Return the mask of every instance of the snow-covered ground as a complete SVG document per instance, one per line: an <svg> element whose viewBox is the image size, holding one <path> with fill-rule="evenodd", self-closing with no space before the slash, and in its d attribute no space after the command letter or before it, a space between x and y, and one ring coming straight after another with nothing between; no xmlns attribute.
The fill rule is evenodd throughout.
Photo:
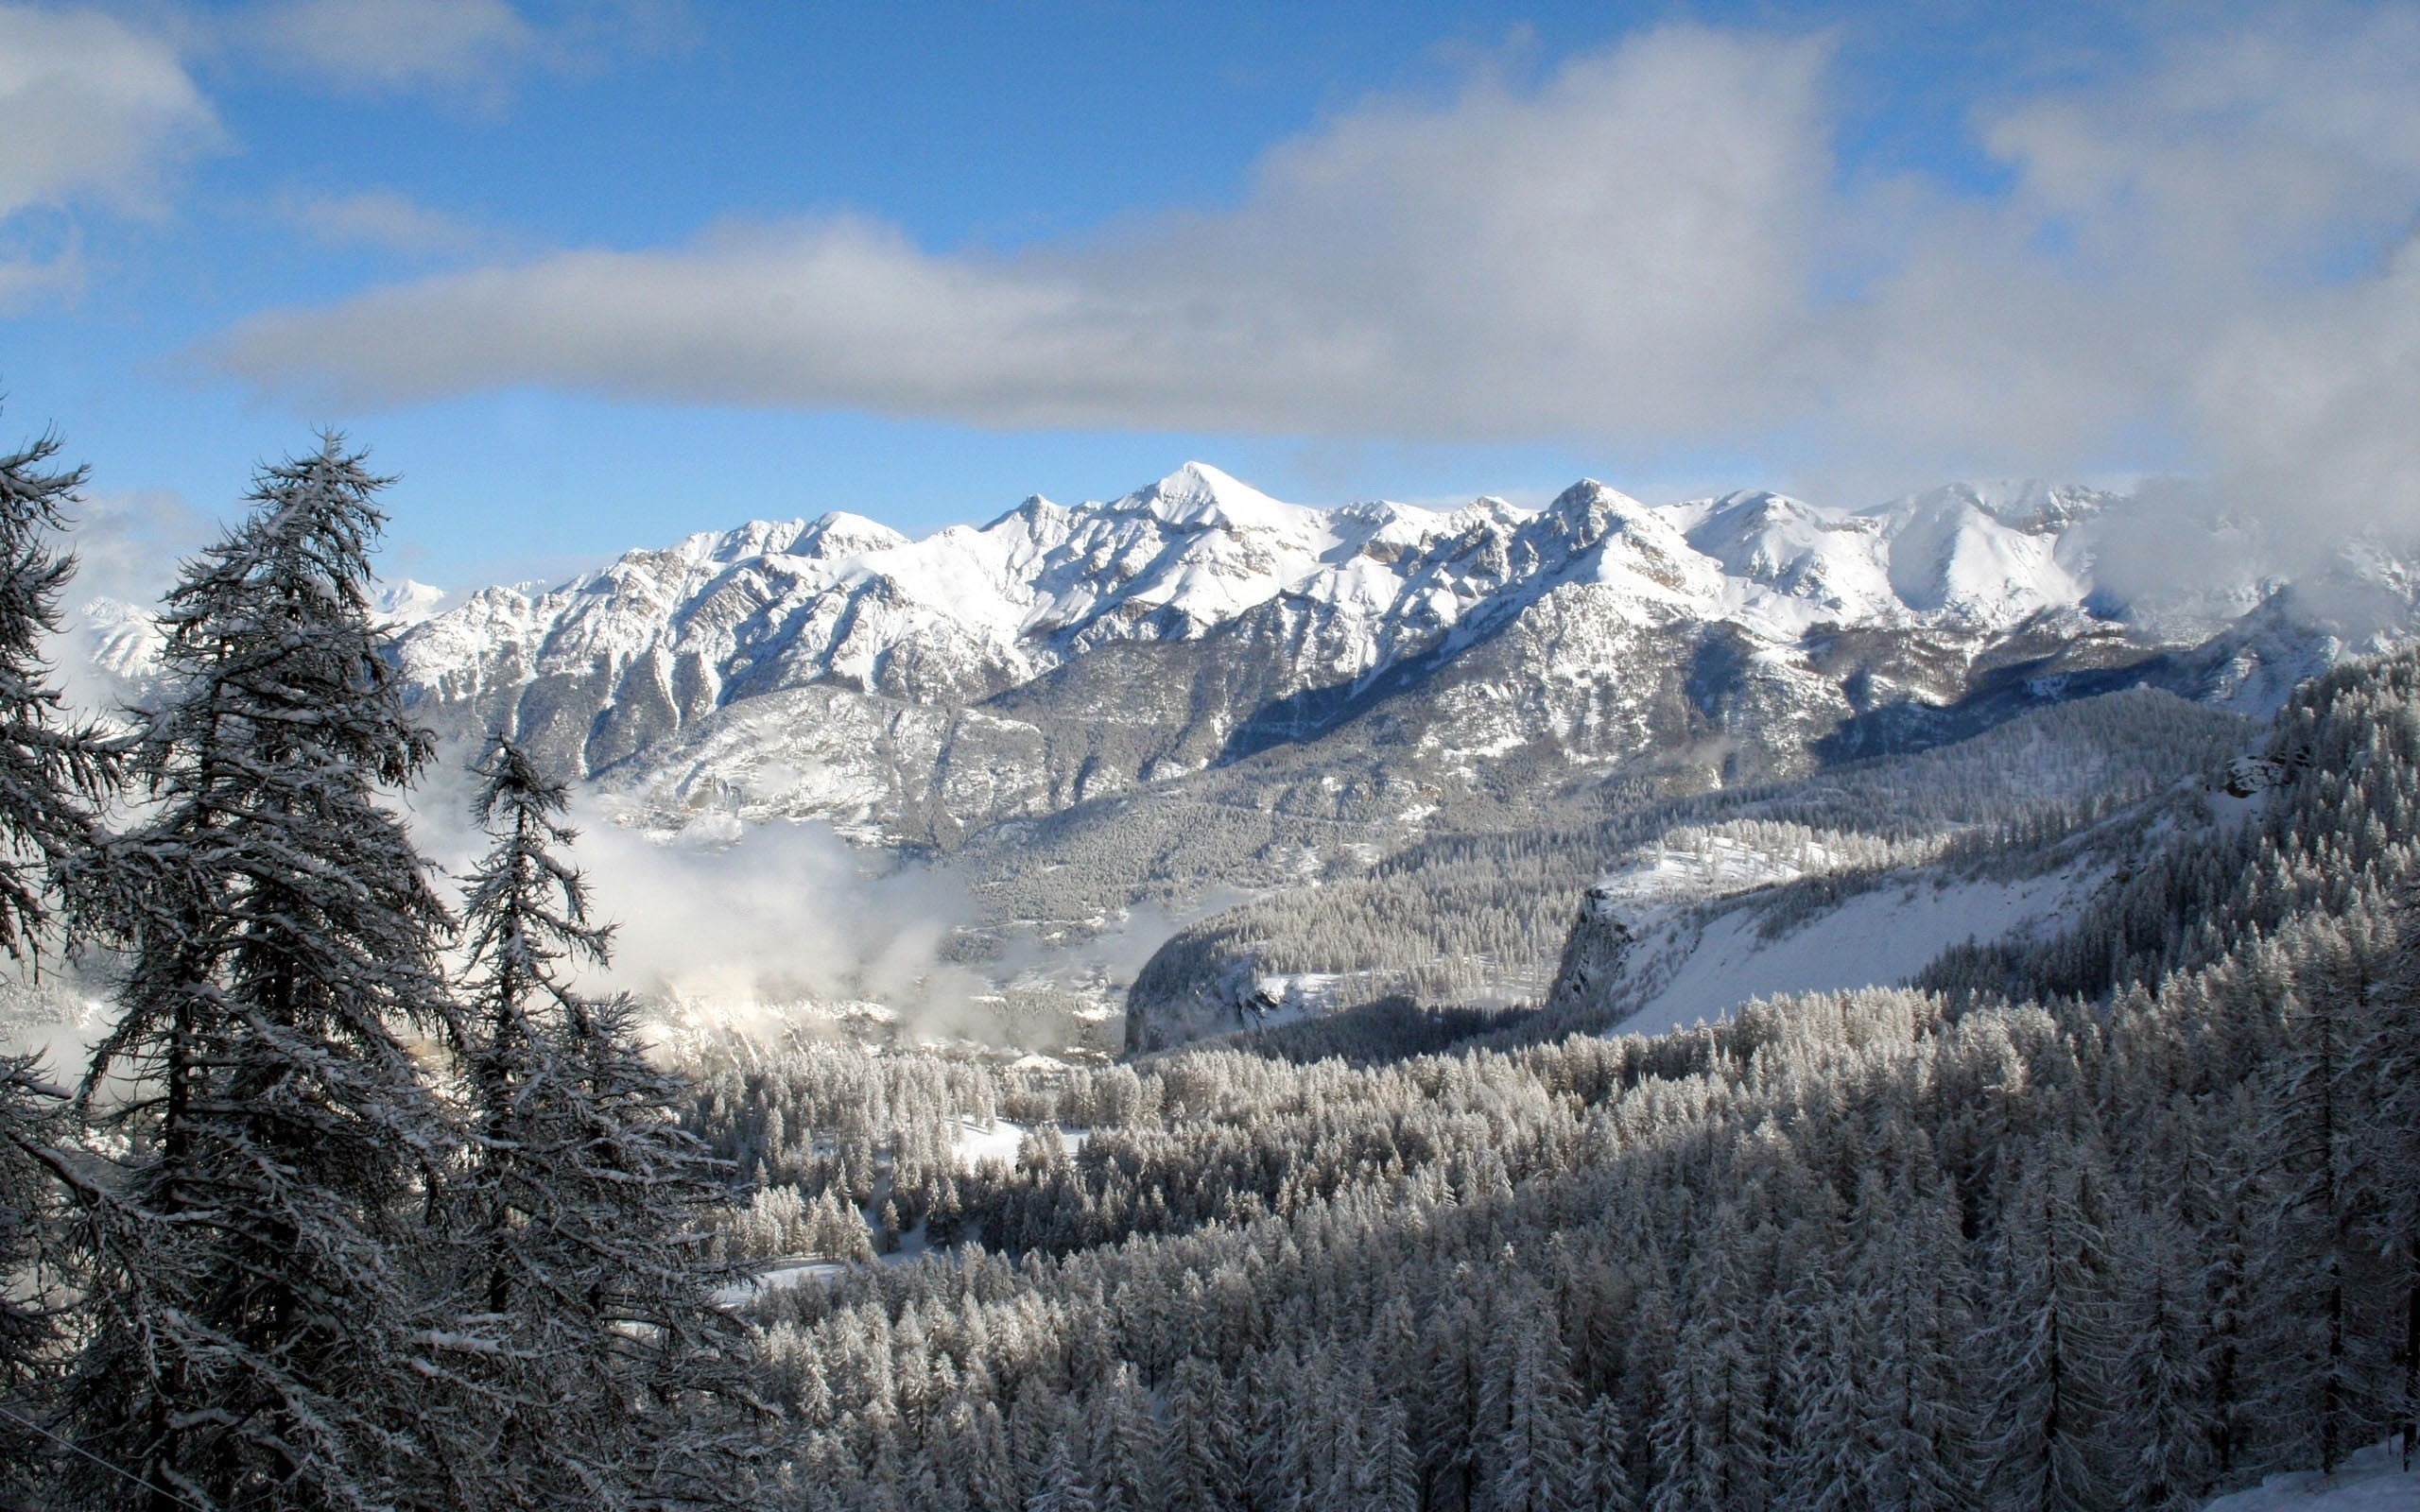
<svg viewBox="0 0 2420 1512"><path fill-rule="evenodd" d="M985 1160L996 1160L1013 1163L1025 1131L1024 1126L1007 1120L996 1120L990 1129L973 1119L960 1119L957 1125L954 1138L954 1149L959 1165L971 1169Z"/></svg>
<svg viewBox="0 0 2420 1512"><path fill-rule="evenodd" d="M2420 1471L2403 1469L2400 1450L2389 1442L2356 1452L2333 1477L2311 1471L2272 1475L2260 1486L2210 1502L2205 1512L2420 1512Z"/></svg>
<svg viewBox="0 0 2420 1512"><path fill-rule="evenodd" d="M1914 974L1947 948L1972 939L1989 942L2070 912L2100 879L2098 870L2079 868L2012 881L1943 879L1927 870L1910 880L1855 896L1769 939L1760 933L1761 911L1744 906L1705 919L1690 915L1669 917L1640 939L1633 970L1663 975L1616 1032L1652 1034L1722 1016L1743 1002L1770 995L1897 984Z"/></svg>
<svg viewBox="0 0 2420 1512"><path fill-rule="evenodd" d="M963 1117L957 1122L953 1146L960 1164L970 1170L987 1158L1014 1163L1029 1125L1004 1119L995 1120L988 1129L977 1120ZM1080 1150L1091 1132L1089 1128L1060 1127L1056 1129L1070 1157Z"/></svg>
<svg viewBox="0 0 2420 1512"><path fill-rule="evenodd" d="M777 1265L756 1274L751 1280L719 1289L713 1297L717 1306L727 1309L741 1307L763 1295L795 1286L810 1280L828 1281L848 1269L847 1263L819 1260Z"/></svg>

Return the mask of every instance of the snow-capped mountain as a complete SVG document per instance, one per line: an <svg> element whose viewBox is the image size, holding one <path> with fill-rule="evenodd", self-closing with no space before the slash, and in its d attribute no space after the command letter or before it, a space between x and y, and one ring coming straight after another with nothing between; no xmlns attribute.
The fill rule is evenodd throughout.
<svg viewBox="0 0 2420 1512"><path fill-rule="evenodd" d="M162 637L153 610L102 594L84 599L78 611L81 662L86 668L114 681L130 694L136 693L156 670ZM416 626L439 612L450 596L446 590L406 577L376 583L371 595L372 610L386 623L402 629Z"/></svg>
<svg viewBox="0 0 2420 1512"><path fill-rule="evenodd" d="M396 654L423 718L465 738L502 725L650 830L779 817L824 819L857 841L947 857L994 931L1031 931L1054 961L1063 942L1117 936L1136 904L1172 929L1214 902L1357 877L1426 836L1585 823L1663 795L1805 774L1846 760L1939 746L2082 696L2146 683L2221 708L2265 713L2300 679L2343 655L2410 638L2420 577L2398 554L2358 543L2314 580L2286 584L2220 522L2193 559L2233 564L2146 592L2102 570L2141 507L2128 498L2072 486L1959 484L1855 510L1754 490L1653 507L1585 479L1536 509L1485 497L1455 509L1371 501L1321 509L1282 502L1198 462L1112 502L1065 506L1032 497L992 522L913 539L854 514L747 525L623 557L559 586L488 587L454 600L415 583L387 589L381 610L408 627ZM85 608L86 660L139 688L156 644L147 615L97 602ZM1112 1014L1132 976L1132 941L1025 984Z"/></svg>
<svg viewBox="0 0 2420 1512"><path fill-rule="evenodd" d="M2261 705L2354 643L2274 600L2199 662L2190 649L2212 630L2115 602L2094 573L2099 527L2125 501L2078 487L1959 485L1855 511L1754 491L1653 507L1589 480L1534 510L1485 497L1455 510L1377 502L1317 509L1277 500L1196 462L1117 501L1067 507L1035 496L982 527L956 526L917 541L852 514L750 525L641 552L543 593L487 588L413 629L400 653L431 717L467 729L508 721L557 761L667 817L701 806L829 819L864 837L951 848L977 831L1358 727L1433 807L1509 763L1548 755L1574 774L1688 751L1717 778L1935 738L2065 693L2154 679L2204 697Z"/></svg>

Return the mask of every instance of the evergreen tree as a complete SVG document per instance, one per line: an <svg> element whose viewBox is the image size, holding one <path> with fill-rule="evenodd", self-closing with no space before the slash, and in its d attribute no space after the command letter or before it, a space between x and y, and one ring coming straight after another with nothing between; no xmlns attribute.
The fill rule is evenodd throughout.
<svg viewBox="0 0 2420 1512"><path fill-rule="evenodd" d="M1560 1339L1555 1336L1551 1318L1533 1314L1515 1329L1505 1392L1505 1423L1495 1441L1488 1504L1504 1512L1562 1512L1579 1507L1582 1467L1578 1395Z"/></svg>
<svg viewBox="0 0 2420 1512"><path fill-rule="evenodd" d="M63 870L95 843L95 813L116 787L119 750L92 729L68 720L43 657L43 641L60 628L59 596L75 571L75 559L53 549L50 537L67 524L64 510L87 472L48 468L61 443L48 434L0 458L0 947L22 963L34 960L54 919L47 897ZM11 1418L42 1410L56 1367L58 1298L48 1269L60 1233L63 1098L32 1057L0 1057L0 1402L13 1403ZM12 1467L37 1464L38 1445L15 1421L0 1420L0 1451Z"/></svg>
<svg viewBox="0 0 2420 1512"><path fill-rule="evenodd" d="M1233 1503L1238 1487L1238 1431L1229 1391L1217 1367L1189 1353L1176 1367L1167 1385L1168 1423L1167 1437L1169 1505L1176 1512L1215 1512Z"/></svg>
<svg viewBox="0 0 2420 1512"><path fill-rule="evenodd" d="M1629 1442L1618 1402L1612 1396L1599 1396L1590 1402L1582 1416L1581 1436L1583 1479L1582 1504L1599 1512L1633 1512L1637 1504L1628 1469Z"/></svg>
<svg viewBox="0 0 2420 1512"><path fill-rule="evenodd" d="M2116 1502L2118 1469L2108 1437L2118 1360L2117 1259L2110 1237L2104 1175L2093 1152L2058 1143L2034 1160L2014 1186L1996 1240L1997 1256L1984 1312L1994 1320L1985 1337L1995 1370L1987 1399L1993 1504L2004 1512L2094 1512Z"/></svg>
<svg viewBox="0 0 2420 1512"><path fill-rule="evenodd" d="M1876 1328L1870 1367L1876 1386L1863 1431L1876 1449L1862 1476L1871 1505L1898 1512L1955 1512L1974 1504L1973 1466L1975 1431L1970 1405L1972 1384L1963 1351L1972 1333L1965 1301L1966 1268L1959 1246L1957 1205L1945 1193L1929 1188L1901 1188L1895 1218L1880 1208L1866 1216L1867 1257L1854 1281L1876 1300Z"/></svg>
<svg viewBox="0 0 2420 1512"><path fill-rule="evenodd" d="M1164 1506L1162 1434L1149 1395L1127 1364L1120 1363L1113 1376L1092 1397L1091 1482L1098 1512L1153 1512Z"/></svg>
<svg viewBox="0 0 2420 1512"><path fill-rule="evenodd" d="M2312 1464L2330 1473L2384 1421L2385 1350L2362 1316L2360 1273L2368 1258L2361 1231L2377 1211L2361 1199L2374 1189L2361 1173L2366 1143L2377 1136L2367 1114L2370 1093L2355 1053L2361 1037L2359 995L2312 971L2284 995L2282 1017L2288 1032L2283 1055L2271 1063L2264 1091L2262 1135L2270 1205L2253 1256L2253 1292L2258 1300L2264 1388L2257 1396L2275 1430L2269 1454L2280 1467Z"/></svg>
<svg viewBox="0 0 2420 1512"><path fill-rule="evenodd" d="M495 840L465 889L463 1012L472 1102L472 1166L456 1194L469 1241L461 1336L479 1339L464 1367L478 1383L470 1406L491 1408L486 1505L643 1507L740 1504L747 1499L751 1437L737 1409L747 1405L747 1331L712 1298L741 1275L706 1260L708 1219L729 1200L725 1171L675 1119L683 1086L644 1058L630 1002L583 996L568 983L567 967L607 964L611 931L591 921L584 879L555 852L577 838L565 822L567 790L501 735L482 757L474 817Z"/></svg>
<svg viewBox="0 0 2420 1512"><path fill-rule="evenodd" d="M1053 1435L1042 1466L1039 1486L1027 1502L1028 1512L1095 1512L1098 1503L1082 1473L1073 1439L1080 1430L1080 1424L1065 1426Z"/></svg>
<svg viewBox="0 0 2420 1512"><path fill-rule="evenodd" d="M35 1478L54 1472L46 1442L26 1425L47 1412L59 1363L60 1297L51 1272L60 1228L64 1095L43 1076L36 1057L0 1056L0 1277L9 1279L0 1295L0 1406L9 1414L0 1423L0 1490L20 1503L30 1501Z"/></svg>
<svg viewBox="0 0 2420 1512"><path fill-rule="evenodd" d="M451 1038L456 1024L435 966L436 943L451 921L399 819L383 799L420 773L431 741L406 719L368 597L379 480L332 435L316 454L261 470L247 520L188 564L164 603L163 665L174 694L136 746L135 767L150 803L143 823L78 866L109 933L129 952L118 1022L96 1049L84 1096L115 1074L137 1089L105 1114L127 1152L115 1184L127 1222L88 1228L82 1263L91 1317L74 1384L83 1447L159 1490L86 1468L77 1504L327 1509L390 1507L444 1475L450 1447L423 1436L431 1372L406 1257L423 1231L431 1174L452 1154L455 1137L406 1037Z"/></svg>
<svg viewBox="0 0 2420 1512"><path fill-rule="evenodd" d="M2359 1073L2365 1081L2375 1112L2372 1148L2378 1186L2386 1198L2368 1218L2373 1244L2388 1268L2395 1367L2390 1392L2391 1413L2408 1469L2420 1451L2420 898L2406 897L2396 914L2400 940L2370 1006L2368 1029L2357 1048Z"/></svg>
<svg viewBox="0 0 2420 1512"><path fill-rule="evenodd" d="M1876 1422L1884 1416L1874 1378L1877 1373L1879 1349L1869 1299L1849 1289L1824 1284L1806 1314L1806 1332L1795 1354L1801 1409L1796 1421L1788 1504L1813 1512L1834 1512L1866 1503L1865 1482L1869 1471L1885 1461L1874 1435Z"/></svg>
<svg viewBox="0 0 2420 1512"><path fill-rule="evenodd" d="M1407 1410L1399 1400L1388 1396L1381 1400L1366 1428L1364 1452L1357 1480L1366 1492L1365 1503L1375 1512L1413 1512L1420 1506L1418 1461L1409 1443Z"/></svg>
<svg viewBox="0 0 2420 1512"><path fill-rule="evenodd" d="M2137 1219L2127 1264L2132 1291L2119 1376L2119 1441L2132 1455L2124 1504L2150 1512L2187 1512L2203 1504L2214 1477L2212 1452L2217 1436L2207 1345L2198 1314L2202 1292L2180 1228L2155 1212Z"/></svg>
<svg viewBox="0 0 2420 1512"><path fill-rule="evenodd" d="M49 470L62 443L47 434L0 458L0 947L20 960L33 954L54 917L45 893L60 883L63 865L89 852L96 839L95 812L117 788L123 748L93 728L69 719L43 655L44 640L60 629L60 597L76 571L75 558L55 549L51 537L68 524L64 510L88 474L86 469Z"/></svg>

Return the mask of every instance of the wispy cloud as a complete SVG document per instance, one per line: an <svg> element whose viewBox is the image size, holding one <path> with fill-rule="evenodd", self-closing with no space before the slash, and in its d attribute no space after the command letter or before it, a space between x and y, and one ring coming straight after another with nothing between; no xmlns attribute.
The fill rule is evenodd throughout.
<svg viewBox="0 0 2420 1512"><path fill-rule="evenodd" d="M2414 255L2407 247L2420 187L2420 11L2299 9L2273 20L2155 38L2140 68L1980 109L1973 128L2006 180L1988 195L1926 180L1853 179L1834 160L1841 115L1824 39L1679 26L1646 32L1524 89L1483 76L1443 105L1377 97L1268 151L1238 205L1003 256L929 249L870 218L715 230L688 246L648 250L578 249L381 288L328 308L270 311L232 331L210 357L258 387L362 406L522 384L653 401L848 407L1000 426L1132 427L1445 440L1557 437L1635 445L1750 444L1924 469L2039 469L2111 463L2147 436L2226 468L2248 485L2337 456L2340 512L2411 476L2420 441L2392 416L2415 412Z"/></svg>
<svg viewBox="0 0 2420 1512"><path fill-rule="evenodd" d="M680 34L680 8L670 0L581 0L533 6L507 0L259 0L224 19L223 33L240 51L331 93L368 95L438 94L492 105L500 103L517 76L533 67L579 71L617 53L652 48Z"/></svg>
<svg viewBox="0 0 2420 1512"><path fill-rule="evenodd" d="M392 189L374 189L351 194L286 196L278 205L284 216L323 246L364 247L413 256L457 255L481 249L493 240L480 226L421 203Z"/></svg>
<svg viewBox="0 0 2420 1512"><path fill-rule="evenodd" d="M539 47L539 33L507 0L275 0L244 12L233 26L234 35L271 63L342 91L385 94L429 88L477 93L495 89Z"/></svg>
<svg viewBox="0 0 2420 1512"><path fill-rule="evenodd" d="M72 230L42 248L22 224L26 215L95 203L121 214L155 215L162 207L164 179L176 164L222 142L220 124L171 43L98 11L0 5L0 307L39 291L72 287L80 276Z"/></svg>
<svg viewBox="0 0 2420 1512"><path fill-rule="evenodd" d="M32 206L93 199L135 212L156 208L163 170L218 139L217 120L172 46L97 11L0 6L0 217Z"/></svg>

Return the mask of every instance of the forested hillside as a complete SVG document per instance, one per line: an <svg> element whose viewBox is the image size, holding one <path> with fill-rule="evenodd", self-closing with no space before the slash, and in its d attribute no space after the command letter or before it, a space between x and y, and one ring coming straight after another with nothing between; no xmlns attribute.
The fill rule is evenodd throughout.
<svg viewBox="0 0 2420 1512"><path fill-rule="evenodd" d="M1746 884L1805 881L1789 894L1758 897L1762 923L1777 928L1786 910L1800 917L1914 864L2035 851L2185 778L2196 778L2251 739L2255 722L2153 690L2138 689L2040 708L1954 746L1845 764L1794 780L1733 785L1660 799L1630 789L1594 795L1600 817L1433 837L1390 855L1361 874L1279 890L1179 931L1143 969L1129 995L1129 1043L1139 1050L1298 1015L1338 1012L1402 993L1426 1005L1537 1003L1547 996L1582 897L1620 857L1714 839L1737 842L1770 865ZM1610 1027L1624 1015L1599 993L1564 992L1569 1027Z"/></svg>
<svg viewBox="0 0 2420 1512"><path fill-rule="evenodd" d="M1298 1063L1240 1044L1069 1075L917 1057L731 1049L707 1057L697 1115L701 1132L829 1221L838 1194L936 1254L816 1276L758 1297L769 1387L787 1411L786 1497L800 1507L2069 1508L2188 1507L2273 1469L2331 1466L2412 1419L2420 1311L2420 953L2406 923L2420 788L2420 662L2345 667L2297 693L2262 753L2266 795L2167 841L2053 943L1945 961L1927 987L1772 1000L1694 1032L1434 1054L1383 1064ZM769 1254L797 1238L764 1196L731 1242ZM1003 1118L1025 1127L1015 1159L968 1159Z"/></svg>

